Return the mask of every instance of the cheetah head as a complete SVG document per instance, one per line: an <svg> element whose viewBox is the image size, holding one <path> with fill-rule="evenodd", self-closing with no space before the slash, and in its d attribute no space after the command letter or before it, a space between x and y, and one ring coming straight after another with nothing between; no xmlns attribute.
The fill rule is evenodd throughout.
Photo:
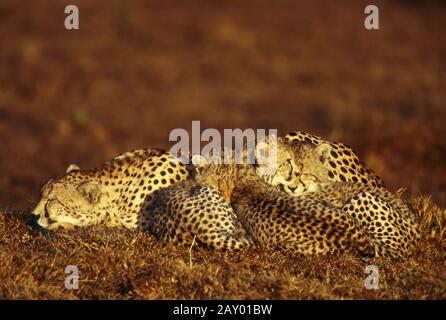
<svg viewBox="0 0 446 320"><path fill-rule="evenodd" d="M278 137L277 140L260 142L257 146L256 151L256 159L259 163L258 168L258 174L263 176L264 180L274 186L277 186L287 193L297 196L312 192L317 192L322 184L330 182L329 175L329 171L325 163L329 162L333 148L329 143L322 143L316 146L303 142L293 143ZM267 172L266 167L274 169ZM271 156L274 152L275 147L276 156ZM262 156L266 161L261 162ZM267 154L266 158L263 154Z"/></svg>
<svg viewBox="0 0 446 320"><path fill-rule="evenodd" d="M33 211L34 215L38 216L37 223L42 227L49 230L59 228L57 227L70 228L76 226L86 226L96 224L105 218L99 214L98 206L101 196L101 189L100 184L95 181L90 177L84 176L77 166L71 164L67 170L66 175L58 178L49 180L41 191L41 200Z"/></svg>

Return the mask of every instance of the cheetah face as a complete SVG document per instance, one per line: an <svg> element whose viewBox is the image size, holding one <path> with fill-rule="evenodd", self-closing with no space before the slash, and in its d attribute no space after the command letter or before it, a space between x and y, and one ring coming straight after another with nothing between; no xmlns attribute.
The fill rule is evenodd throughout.
<svg viewBox="0 0 446 320"><path fill-rule="evenodd" d="M61 227L70 229L75 226L86 226L98 223L105 218L97 214L101 195L100 185L94 181L80 181L83 179L76 179L80 173L74 172L57 179L51 180L42 188L41 195L41 200L33 211L34 215L38 216L38 224L42 227L49 230Z"/></svg>

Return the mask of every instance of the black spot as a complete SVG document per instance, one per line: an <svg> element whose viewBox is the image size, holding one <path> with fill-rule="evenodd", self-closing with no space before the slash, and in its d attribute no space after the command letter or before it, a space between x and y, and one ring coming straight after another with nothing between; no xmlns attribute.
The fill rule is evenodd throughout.
<svg viewBox="0 0 446 320"><path fill-rule="evenodd" d="M336 164L332 161L330 159L329 163L332 168L336 168Z"/></svg>
<svg viewBox="0 0 446 320"><path fill-rule="evenodd" d="M338 158L338 153L335 151L333 150L332 149L331 154L335 159Z"/></svg>

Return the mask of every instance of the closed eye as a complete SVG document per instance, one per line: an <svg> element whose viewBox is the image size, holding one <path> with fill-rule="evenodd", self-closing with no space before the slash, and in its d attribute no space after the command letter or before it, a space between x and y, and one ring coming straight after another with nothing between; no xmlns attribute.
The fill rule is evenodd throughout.
<svg viewBox="0 0 446 320"><path fill-rule="evenodd" d="M53 196L52 198L48 200L45 206L45 210L44 215L45 218L49 218L49 214L48 205L53 202L53 203L57 203L59 206L63 208L65 212L69 212L69 208L60 201Z"/></svg>

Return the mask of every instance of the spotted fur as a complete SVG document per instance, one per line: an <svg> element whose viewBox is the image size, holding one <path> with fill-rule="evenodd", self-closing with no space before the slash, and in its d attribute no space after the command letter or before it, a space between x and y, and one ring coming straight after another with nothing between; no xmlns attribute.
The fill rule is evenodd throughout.
<svg viewBox="0 0 446 320"><path fill-rule="evenodd" d="M251 238L242 227L233 210L217 190L208 186L198 184L192 181L185 181L167 188L158 190L153 195L153 200L145 207L147 220L141 226L165 241L178 245L190 245L192 236L196 238L196 242L213 249L237 251L252 247L253 243Z"/></svg>
<svg viewBox="0 0 446 320"><path fill-rule="evenodd" d="M359 183L375 187L384 187L383 181L370 169L361 161L351 148L342 143L336 142L329 142L320 137L303 132L295 131L286 135L284 139L284 143L288 143L288 148L294 150L296 162L295 167L299 168L295 171L297 183L285 185L284 183L285 191L299 195L304 193L317 191L319 186L325 183L338 182L344 182Z"/></svg>
<svg viewBox="0 0 446 320"><path fill-rule="evenodd" d="M230 194L231 204L238 218L245 229L259 246L265 248L277 248L288 251L294 254L311 255L332 254L375 255L375 249L367 236L367 232L353 219L324 200L292 196L265 182L263 178L258 175L254 166L246 165L222 165L210 164L200 169L195 179L198 183L218 189L222 193ZM220 189L225 186L235 186L230 190ZM234 180L235 183L224 183L223 180ZM182 198L180 202L188 200Z"/></svg>
<svg viewBox="0 0 446 320"><path fill-rule="evenodd" d="M229 194L233 208L244 227L260 245L268 247L283 247L302 254L323 254L344 253L402 258L411 254L415 249L420 237L418 226L410 209L404 201L383 187L377 187L360 183L340 182L321 184L318 191L299 196L282 192L275 186L268 185L252 166L211 164L199 170L196 181L219 189L222 194ZM230 190L224 189L229 186Z"/></svg>
<svg viewBox="0 0 446 320"><path fill-rule="evenodd" d="M189 178L191 173L189 166L182 163L175 157L162 150L156 149L141 149L122 154L97 169L89 170L81 170L72 164L65 175L52 179L42 188L40 201L33 213L38 216L39 225L48 229L53 229L59 227L88 226L98 224L104 224L108 226L123 226L127 228L141 227L146 218L142 215L144 206L150 194L159 189L164 188Z"/></svg>
<svg viewBox="0 0 446 320"><path fill-rule="evenodd" d="M216 190L206 186L197 185L190 180L193 173L190 166L184 164L175 157L162 150L154 149L141 149L120 154L100 168L82 171L76 165L70 165L65 175L49 181L42 189L42 198L33 213L38 216L39 225L48 229L54 229L59 227L70 228L76 226L82 227L100 224L111 226L123 226L127 228L143 228L160 239L173 245L190 246L193 241L218 250L240 250L251 247L253 242L241 226L232 209ZM179 197L188 199L183 202L177 202ZM171 186L178 185L178 189Z"/></svg>

